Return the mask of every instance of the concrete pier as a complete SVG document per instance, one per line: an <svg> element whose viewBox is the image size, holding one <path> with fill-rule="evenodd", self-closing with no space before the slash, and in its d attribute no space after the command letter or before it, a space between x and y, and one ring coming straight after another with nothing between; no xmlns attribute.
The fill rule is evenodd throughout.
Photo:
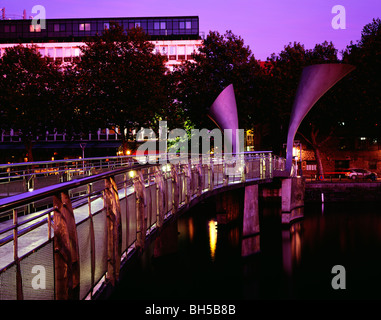
<svg viewBox="0 0 381 320"><path fill-rule="evenodd" d="M288 224L295 220L303 217L303 211L301 209L304 205L305 181L303 177L291 177L282 180L281 195L282 217L282 224Z"/></svg>

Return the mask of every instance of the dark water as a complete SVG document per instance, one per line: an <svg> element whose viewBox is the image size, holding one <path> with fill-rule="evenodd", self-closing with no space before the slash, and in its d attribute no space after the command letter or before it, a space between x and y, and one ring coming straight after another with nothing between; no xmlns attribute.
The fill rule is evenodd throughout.
<svg viewBox="0 0 381 320"><path fill-rule="evenodd" d="M285 229L280 225L279 206L261 204L260 212L261 227L260 238L260 251L248 257L242 258L241 219L227 225L218 223L213 203L209 202L196 207L190 212L169 224L161 234L147 249L140 258L130 262L121 283L111 298L133 300L222 299L246 300L259 299L381 299L381 215L380 204L343 204L329 205L305 206L304 211L304 219ZM335 275L331 272L334 265L342 265L345 269L345 289L333 290L331 283Z"/></svg>

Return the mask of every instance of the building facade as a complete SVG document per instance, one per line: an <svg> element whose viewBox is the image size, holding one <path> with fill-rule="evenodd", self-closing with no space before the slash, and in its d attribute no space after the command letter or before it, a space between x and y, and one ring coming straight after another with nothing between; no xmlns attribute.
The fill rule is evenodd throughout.
<svg viewBox="0 0 381 320"><path fill-rule="evenodd" d="M14 46L21 43L25 45L32 44L36 45L42 56L45 56L54 61L64 64L72 63L79 59L81 52L80 48L85 45L85 41L91 40L91 37L101 34L113 24L117 23L126 30L136 27L141 27L150 37L150 41L155 45L155 51L165 55L167 59L166 66L172 71L174 66L179 64L185 60L191 60L194 53L197 52L202 43L202 39L199 30L199 18L196 16L179 16L177 17L151 17L129 18L86 18L64 19L45 19L45 25L41 24L34 25L30 19L16 20L0 20L0 55L3 55L7 47Z"/></svg>

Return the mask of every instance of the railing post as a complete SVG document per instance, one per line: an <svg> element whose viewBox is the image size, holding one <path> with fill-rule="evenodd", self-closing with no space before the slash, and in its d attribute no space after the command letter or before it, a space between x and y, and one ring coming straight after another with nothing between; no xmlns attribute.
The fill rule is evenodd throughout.
<svg viewBox="0 0 381 320"><path fill-rule="evenodd" d="M228 168L227 170L227 165L225 157L223 160L222 175L223 173L223 186L227 186L229 183L229 174L227 174Z"/></svg>
<svg viewBox="0 0 381 320"><path fill-rule="evenodd" d="M91 206L91 202L92 184L88 184L87 188L88 200L88 212L90 224L90 245L91 265L91 287L94 288L95 280L95 241L94 226L92 213ZM93 290L91 290L91 297L93 293Z"/></svg>
<svg viewBox="0 0 381 320"><path fill-rule="evenodd" d="M13 228L14 226L13 232L14 252L14 261L16 261L16 288L17 300L23 300L22 278L21 272L20 263L18 255L18 221L17 210L13 208Z"/></svg>
<svg viewBox="0 0 381 320"><path fill-rule="evenodd" d="M172 209L172 214L176 214L178 210L179 204L179 181L177 169L177 165L172 165L171 171L172 181L172 204L173 202Z"/></svg>
<svg viewBox="0 0 381 320"><path fill-rule="evenodd" d="M164 213L165 208L166 194L165 196L164 180L160 167L155 167L154 172L155 181L157 188L157 208L158 206L157 215L157 227L160 228L162 227L164 221L165 211Z"/></svg>
<svg viewBox="0 0 381 320"><path fill-rule="evenodd" d="M212 162L210 162L209 165L209 189L211 192L214 188L214 167Z"/></svg>
<svg viewBox="0 0 381 320"><path fill-rule="evenodd" d="M184 166L185 180L186 189L185 196L185 203L188 204L190 203L192 196L192 187L191 189L192 181L192 173L190 160L188 160L188 164Z"/></svg>
<svg viewBox="0 0 381 320"><path fill-rule="evenodd" d="M108 265L107 278L111 283L114 287L119 278L121 254L122 230L121 223L121 219L120 206L118 192L117 187L115 181L113 177L105 178L105 191L104 193L107 218L108 260Z"/></svg>
<svg viewBox="0 0 381 320"><path fill-rule="evenodd" d="M53 196L54 216L54 255L55 277L55 296L57 300L79 299L80 276L79 255L77 231L72 206L71 201L66 191Z"/></svg>
<svg viewBox="0 0 381 320"><path fill-rule="evenodd" d="M202 194L203 184L202 167L202 163L198 163L200 164L197 164L198 183L197 190L197 196L200 196Z"/></svg>
<svg viewBox="0 0 381 320"><path fill-rule="evenodd" d="M146 233L147 225L147 221L145 213L146 201L146 192L143 177L140 170L135 177L133 181L136 195L136 204L137 226L137 231L136 246L142 250L144 248L145 242Z"/></svg>

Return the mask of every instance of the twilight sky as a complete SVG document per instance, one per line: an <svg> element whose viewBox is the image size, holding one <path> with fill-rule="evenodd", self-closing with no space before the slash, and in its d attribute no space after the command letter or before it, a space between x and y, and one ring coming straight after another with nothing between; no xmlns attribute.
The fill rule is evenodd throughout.
<svg viewBox="0 0 381 320"><path fill-rule="evenodd" d="M340 51L353 40L354 42L360 39L363 26L371 22L373 18L381 17L381 0L218 0L103 0L0 0L0 8L5 7L6 16L20 19L25 8L28 16L32 15L31 10L34 5L43 5L46 10L46 18L117 17L134 17L192 15L197 15L200 19L200 31L206 34L211 30L223 33L227 30L232 30L234 34L241 36L252 51L257 59L265 60L273 53L277 54L290 42L301 42L307 49L313 48L316 43L320 43L326 40L333 42L336 48ZM331 22L336 14L330 12L335 4L344 6L346 13L346 29L333 29Z"/></svg>

